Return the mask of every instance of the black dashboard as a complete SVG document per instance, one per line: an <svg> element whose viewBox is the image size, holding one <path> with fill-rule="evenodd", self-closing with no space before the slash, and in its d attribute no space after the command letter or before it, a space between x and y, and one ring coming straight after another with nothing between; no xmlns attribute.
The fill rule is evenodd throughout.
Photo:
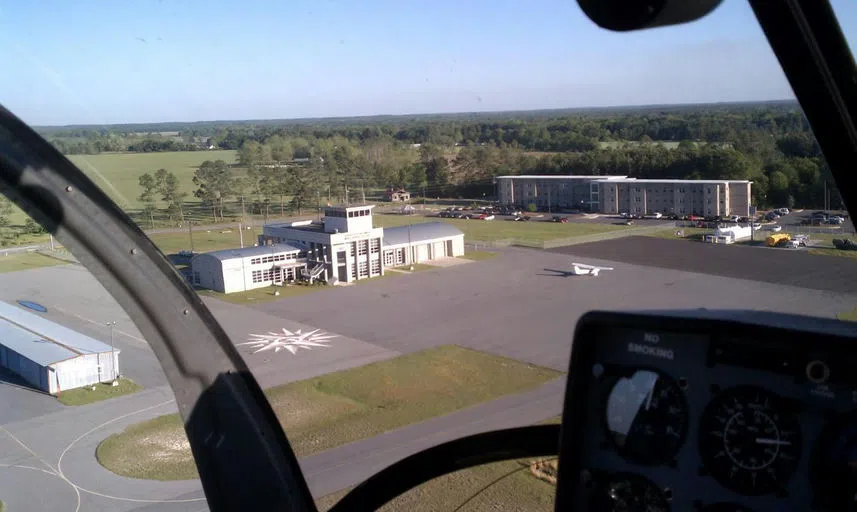
<svg viewBox="0 0 857 512"><path fill-rule="evenodd" d="M598 511L726 511L857 510L857 344L851 324L785 315L750 312L695 311L682 313L589 313L580 320L575 337L563 420L557 510Z"/></svg>

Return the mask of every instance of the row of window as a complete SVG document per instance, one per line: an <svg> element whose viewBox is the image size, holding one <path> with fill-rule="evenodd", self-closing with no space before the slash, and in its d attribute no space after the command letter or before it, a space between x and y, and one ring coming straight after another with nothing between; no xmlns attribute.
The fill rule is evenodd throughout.
<svg viewBox="0 0 857 512"><path fill-rule="evenodd" d="M358 217L369 216L371 213L370 209L360 209L362 210L344 212L335 210L330 210L325 212L325 216L328 217L346 218L346 213L348 218L353 218Z"/></svg>
<svg viewBox="0 0 857 512"><path fill-rule="evenodd" d="M255 265L256 264L269 263L278 261L293 260L297 260L297 253L291 253L289 254L278 254L274 255L255 258L251 259L250 263Z"/></svg>
<svg viewBox="0 0 857 512"><path fill-rule="evenodd" d="M280 282L287 280L296 279L295 269L289 268L290 269L271 268L273 269L257 270L252 271L252 283L273 282Z"/></svg>

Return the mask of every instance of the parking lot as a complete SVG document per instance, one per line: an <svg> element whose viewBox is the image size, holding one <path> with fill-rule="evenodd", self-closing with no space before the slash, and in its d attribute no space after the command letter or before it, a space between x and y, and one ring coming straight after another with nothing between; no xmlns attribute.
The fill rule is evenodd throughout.
<svg viewBox="0 0 857 512"><path fill-rule="evenodd" d="M847 233L852 235L855 231L852 219L848 217L847 212L835 211L828 212L832 215L840 215L845 217L845 221L839 225L818 224L816 225L807 225L807 221L811 219L812 215L816 210L800 210L790 212L788 215L782 216L773 222L781 226L785 229L790 229L795 232L798 227L809 232Z"/></svg>
<svg viewBox="0 0 857 512"><path fill-rule="evenodd" d="M519 211L515 214L506 214L495 211L487 215L493 216L492 221L525 222L558 222L581 223L591 223L621 225L626 225L629 219L624 218L615 214L589 213L576 212L572 213L566 211L554 212L529 212ZM483 214L482 210L459 207L451 211L447 209L431 213L429 216L441 218L469 218L473 220L486 220L478 218ZM670 221L648 217L640 219L633 219L633 225L637 226L658 225Z"/></svg>

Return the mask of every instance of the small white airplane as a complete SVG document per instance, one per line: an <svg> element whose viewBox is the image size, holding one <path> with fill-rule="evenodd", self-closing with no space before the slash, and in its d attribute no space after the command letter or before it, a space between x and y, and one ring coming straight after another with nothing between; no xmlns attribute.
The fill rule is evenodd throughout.
<svg viewBox="0 0 857 512"><path fill-rule="evenodd" d="M611 267L600 267L586 264L576 263L572 263L572 275L589 275L597 277L602 270L615 270Z"/></svg>

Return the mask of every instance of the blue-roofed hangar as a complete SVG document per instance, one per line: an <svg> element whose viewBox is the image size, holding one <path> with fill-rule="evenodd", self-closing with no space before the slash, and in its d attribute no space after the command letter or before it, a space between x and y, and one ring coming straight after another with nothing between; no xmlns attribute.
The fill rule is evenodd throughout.
<svg viewBox="0 0 857 512"><path fill-rule="evenodd" d="M401 266L464 255L464 234L453 225L440 222L415 224L390 228L373 227L372 205L327 207L321 222L305 221L265 225L256 247L218 251L197 255L192 261L192 281L196 285L225 293L243 291L301 279L310 281L323 280L331 284L346 283L383 275L385 268Z"/></svg>
<svg viewBox="0 0 857 512"><path fill-rule="evenodd" d="M118 350L114 350L111 346L55 323L37 314L31 313L13 305L0 301L0 366L16 374L34 388L54 395L66 390L113 380L119 376Z"/></svg>

